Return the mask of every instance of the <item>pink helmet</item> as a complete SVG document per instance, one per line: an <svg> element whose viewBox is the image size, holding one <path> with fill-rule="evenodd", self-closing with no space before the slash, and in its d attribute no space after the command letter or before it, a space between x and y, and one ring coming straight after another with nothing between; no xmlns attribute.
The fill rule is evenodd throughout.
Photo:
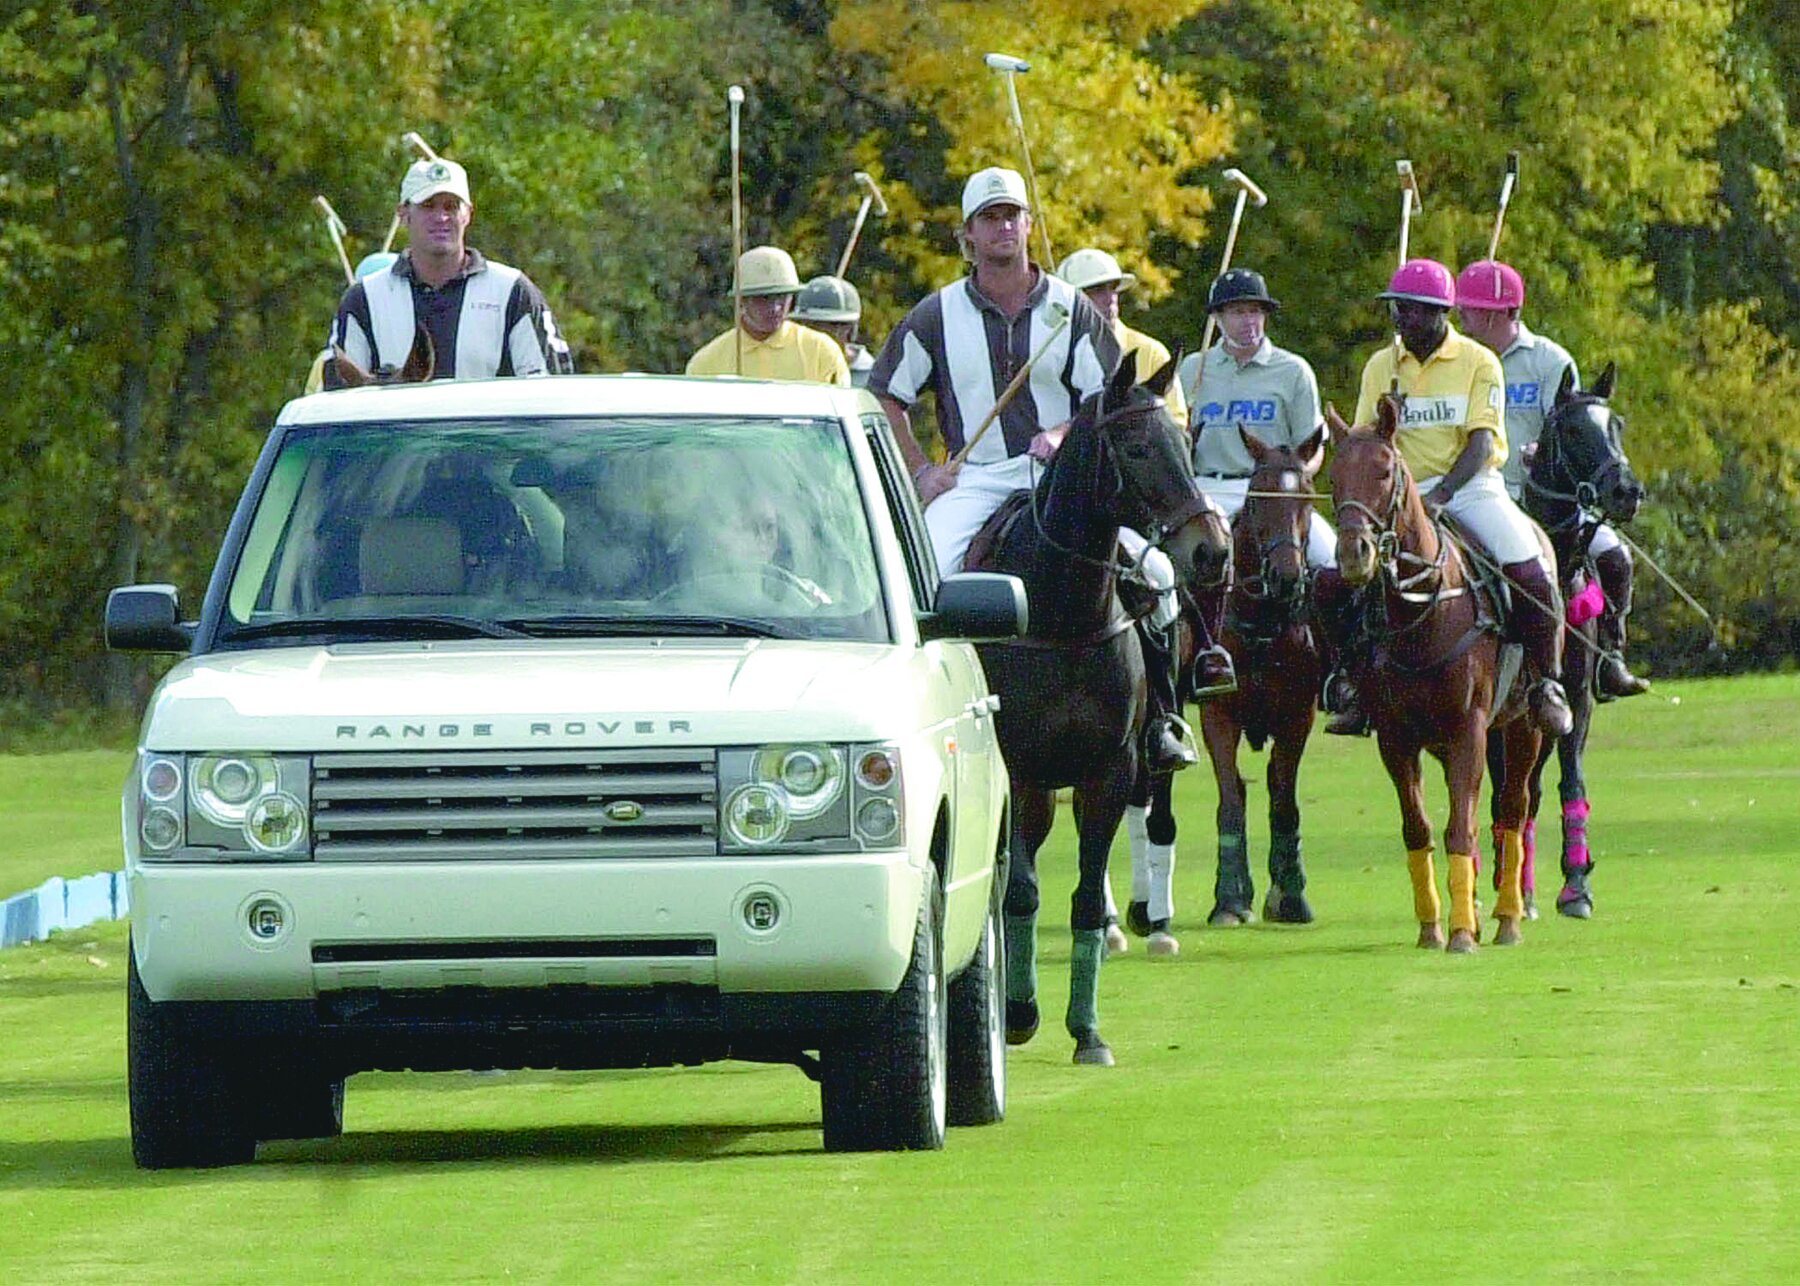
<svg viewBox="0 0 1800 1286"><path fill-rule="evenodd" d="M1469 265L1459 274L1456 284L1456 305L1462 308L1505 310L1522 308L1525 295L1523 282L1519 273L1509 265L1495 260L1483 260Z"/></svg>
<svg viewBox="0 0 1800 1286"><path fill-rule="evenodd" d="M1388 289L1379 295L1380 299L1418 302L1449 309L1455 304L1455 289L1452 274L1446 266L1434 260L1415 258L1407 261L1399 268L1390 281Z"/></svg>

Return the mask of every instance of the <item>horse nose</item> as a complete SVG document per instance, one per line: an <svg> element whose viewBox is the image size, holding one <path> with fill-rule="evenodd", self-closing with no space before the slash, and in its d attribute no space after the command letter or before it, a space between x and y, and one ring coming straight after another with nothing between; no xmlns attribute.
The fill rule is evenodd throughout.
<svg viewBox="0 0 1800 1286"><path fill-rule="evenodd" d="M1634 476L1628 475L1621 479L1615 490L1613 510L1621 520L1628 521L1636 515L1646 496L1646 491L1642 484Z"/></svg>

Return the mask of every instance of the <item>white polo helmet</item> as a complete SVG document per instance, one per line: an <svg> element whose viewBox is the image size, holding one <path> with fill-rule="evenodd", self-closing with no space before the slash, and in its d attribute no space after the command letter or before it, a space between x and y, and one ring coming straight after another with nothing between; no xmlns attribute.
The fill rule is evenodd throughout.
<svg viewBox="0 0 1800 1286"><path fill-rule="evenodd" d="M765 245L755 247L744 252L738 262L738 288L743 296L791 295L799 293L801 286L793 259L786 251L774 246Z"/></svg>
<svg viewBox="0 0 1800 1286"><path fill-rule="evenodd" d="M1085 248L1076 251L1065 258L1057 268L1056 274L1077 290L1085 289L1114 282L1122 292L1137 283L1136 275L1123 271L1115 256L1096 248Z"/></svg>

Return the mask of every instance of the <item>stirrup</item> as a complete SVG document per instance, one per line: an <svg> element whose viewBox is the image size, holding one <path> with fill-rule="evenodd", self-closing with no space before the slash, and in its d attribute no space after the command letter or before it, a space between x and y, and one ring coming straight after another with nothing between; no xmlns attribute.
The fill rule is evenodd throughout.
<svg viewBox="0 0 1800 1286"><path fill-rule="evenodd" d="M1650 682L1631 672L1620 650L1611 649L1601 653L1596 669L1594 685L1596 700L1601 703L1643 694L1650 690Z"/></svg>
<svg viewBox="0 0 1800 1286"><path fill-rule="evenodd" d="M1157 717L1146 729L1146 752L1150 770L1157 772L1174 772L1194 765L1200 760L1191 729L1179 715L1169 714Z"/></svg>
<svg viewBox="0 0 1800 1286"><path fill-rule="evenodd" d="M1532 717L1545 734L1559 738L1568 734L1573 726L1573 716L1561 684L1553 678L1543 678L1533 685L1529 699Z"/></svg>
<svg viewBox="0 0 1800 1286"><path fill-rule="evenodd" d="M1239 689L1234 662L1228 650L1219 645L1215 644L1197 654L1194 664L1194 684L1191 694L1194 699L1233 694ZM1202 683L1200 675L1207 660L1213 661L1218 672L1210 681Z"/></svg>

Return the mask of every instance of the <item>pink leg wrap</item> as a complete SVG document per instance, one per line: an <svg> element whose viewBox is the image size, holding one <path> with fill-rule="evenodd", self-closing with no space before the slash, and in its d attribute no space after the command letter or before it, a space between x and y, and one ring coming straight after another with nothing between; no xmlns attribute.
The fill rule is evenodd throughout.
<svg viewBox="0 0 1800 1286"><path fill-rule="evenodd" d="M1530 893L1535 891L1535 818L1526 820L1521 831L1522 844L1521 887L1523 892Z"/></svg>
<svg viewBox="0 0 1800 1286"><path fill-rule="evenodd" d="M1590 860L1587 838L1587 824L1591 810L1587 800L1581 799L1565 804L1563 808L1563 844L1565 860L1570 867L1587 866Z"/></svg>
<svg viewBox="0 0 1800 1286"><path fill-rule="evenodd" d="M1578 627L1601 615L1607 605L1604 593L1597 578L1588 580L1582 591L1569 597L1566 603L1566 617L1569 624Z"/></svg>

